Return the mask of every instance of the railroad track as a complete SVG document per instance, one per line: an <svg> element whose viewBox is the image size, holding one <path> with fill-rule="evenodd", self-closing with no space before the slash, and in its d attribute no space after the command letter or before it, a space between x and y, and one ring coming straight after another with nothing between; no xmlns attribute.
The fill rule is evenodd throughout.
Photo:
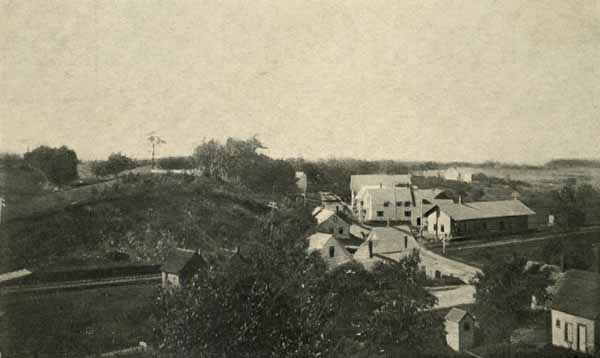
<svg viewBox="0 0 600 358"><path fill-rule="evenodd" d="M140 284L159 283L161 280L161 273L156 274L136 275L128 276L114 277L99 279L94 279L58 282L35 284L12 286L0 287L0 296L6 296L22 294L30 294L49 293L63 291L87 289L105 287L126 285L135 284Z"/></svg>

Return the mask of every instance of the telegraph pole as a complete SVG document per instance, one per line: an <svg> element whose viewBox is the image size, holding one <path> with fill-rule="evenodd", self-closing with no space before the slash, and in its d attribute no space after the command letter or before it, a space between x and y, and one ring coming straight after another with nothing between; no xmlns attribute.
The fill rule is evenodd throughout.
<svg viewBox="0 0 600 358"><path fill-rule="evenodd" d="M3 220L3 209L6 205L5 203L5 199L1 197L0 198L0 224L2 224Z"/></svg>

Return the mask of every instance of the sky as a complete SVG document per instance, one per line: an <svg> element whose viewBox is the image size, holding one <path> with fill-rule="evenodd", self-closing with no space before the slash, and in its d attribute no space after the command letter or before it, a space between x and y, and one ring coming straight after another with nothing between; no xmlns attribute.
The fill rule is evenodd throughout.
<svg viewBox="0 0 600 358"><path fill-rule="evenodd" d="M0 0L0 151L24 152L27 147L69 145L83 159L100 159L119 151L135 157L150 157L148 133L155 132L167 141L159 149L158 156L187 155L205 138L250 137L257 134L273 157L393 159L399 160L472 161L493 160L524 163L540 163L553 158L600 158L600 1L588 0L477 0L373 0L171 1L139 0L117 1L60 1Z"/></svg>

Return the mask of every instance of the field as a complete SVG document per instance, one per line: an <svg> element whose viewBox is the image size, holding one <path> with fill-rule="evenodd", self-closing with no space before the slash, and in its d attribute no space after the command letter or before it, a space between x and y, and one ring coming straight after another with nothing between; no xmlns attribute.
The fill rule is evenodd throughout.
<svg viewBox="0 0 600 358"><path fill-rule="evenodd" d="M150 341L151 335L150 318L157 286L153 285L138 285L66 292L65 293L2 299L0 306L4 316L0 316L0 351L8 357L77 357L135 346L141 341Z"/></svg>
<svg viewBox="0 0 600 358"><path fill-rule="evenodd" d="M492 168L469 168L475 173L482 173L486 175L501 178L509 178L512 180L524 181L538 187L549 189L557 189L565 183L568 178L575 178L578 184L588 183L600 190L600 168L584 167L572 167L570 168L558 168L554 169L548 168L531 169L513 168L515 169L507 168L498 169Z"/></svg>
<svg viewBox="0 0 600 358"><path fill-rule="evenodd" d="M460 247L447 249L446 256L453 259L467 263L480 268L488 261L492 259L498 259L502 257L508 257L515 252L526 256L529 260L536 261L544 261L542 251L545 241L533 241L499 246L472 248L461 249ZM600 243L600 233L570 233L565 236L564 240L583 241L591 243ZM440 248L433 250L439 253Z"/></svg>

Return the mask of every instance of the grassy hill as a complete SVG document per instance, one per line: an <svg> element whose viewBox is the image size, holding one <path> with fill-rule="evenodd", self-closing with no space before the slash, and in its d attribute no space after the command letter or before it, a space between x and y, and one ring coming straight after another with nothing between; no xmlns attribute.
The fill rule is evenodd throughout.
<svg viewBox="0 0 600 358"><path fill-rule="evenodd" d="M128 255L131 262L160 262L171 248L178 246L200 249L212 254L218 255L223 252L222 248L232 249L243 244L247 233L261 215L267 211L262 197L237 187L203 178L177 176L131 175L84 196L84 200L32 217L11 220L0 226L0 271L22 268L34 269L55 266L98 264L110 262L111 253L120 252Z"/></svg>

